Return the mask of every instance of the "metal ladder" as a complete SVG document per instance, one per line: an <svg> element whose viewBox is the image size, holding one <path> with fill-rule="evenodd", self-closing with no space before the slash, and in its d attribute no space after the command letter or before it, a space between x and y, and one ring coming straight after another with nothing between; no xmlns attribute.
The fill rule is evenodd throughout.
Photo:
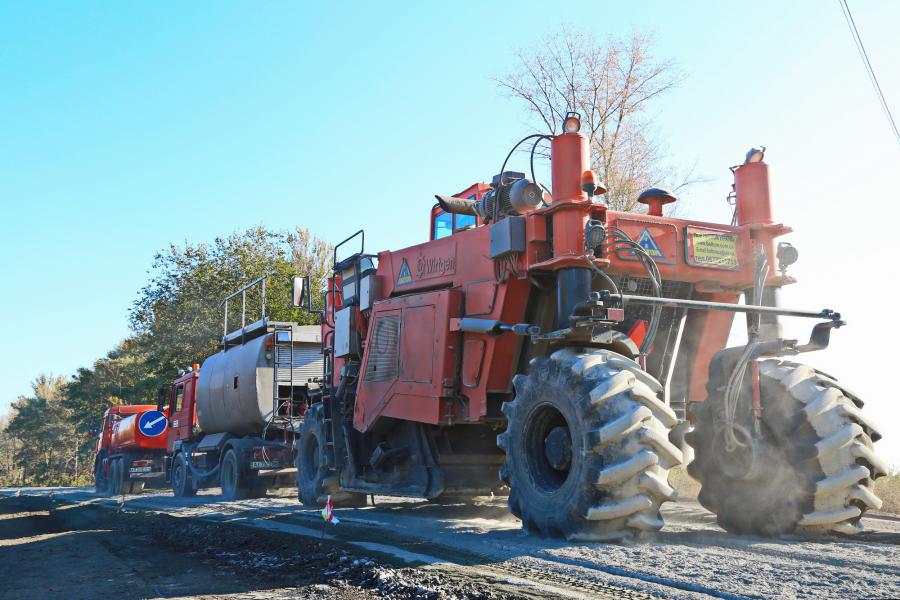
<svg viewBox="0 0 900 600"><path fill-rule="evenodd" d="M293 326L276 325L273 329L274 342L273 347L273 410L271 424L290 425L295 418L293 391L294 346L293 333ZM285 371L286 369L290 376L287 383L288 396L281 396L279 392L281 385L279 375ZM287 402L287 415L280 414L282 406ZM283 333L287 333L287 342L281 340Z"/></svg>

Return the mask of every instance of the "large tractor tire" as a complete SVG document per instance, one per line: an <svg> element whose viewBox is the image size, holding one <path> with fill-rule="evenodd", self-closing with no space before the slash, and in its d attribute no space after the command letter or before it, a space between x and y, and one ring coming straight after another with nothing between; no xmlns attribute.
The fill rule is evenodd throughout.
<svg viewBox="0 0 900 600"><path fill-rule="evenodd" d="M190 497L196 495L197 490L193 485L189 467L184 452L179 452L173 461L171 478L173 493L175 497Z"/></svg>
<svg viewBox="0 0 900 600"><path fill-rule="evenodd" d="M530 373L514 377L515 399L504 404L503 411L509 421L505 432L498 436L498 444L507 454L500 476L511 487L508 502L511 512L521 519L525 531L546 536L562 536L571 540L602 541L630 538L662 528L660 504L675 497L675 491L668 483L668 469L681 464L682 452L668 441L668 430L678 422L675 413L657 398L662 386L632 360L611 351L594 349L566 349L531 360Z"/></svg>
<svg viewBox="0 0 900 600"><path fill-rule="evenodd" d="M738 446L725 444L723 394L730 374L713 363L708 386L709 397L695 413L696 428L685 437L697 454L688 467L689 474L701 483L699 502L717 516L718 523L729 532L773 536L792 533L856 533L862 529L859 522L866 509L879 509L882 503L871 490L873 480L887 472L887 466L873 453L873 442L881 437L877 429L861 413L862 402L830 377L807 366L779 360L759 361L761 413L758 436L752 441L752 422L747 395L752 393L746 384L739 406L743 411L736 420Z"/></svg>
<svg viewBox="0 0 900 600"><path fill-rule="evenodd" d="M224 454L220 467L220 483L223 499L230 501L264 497L266 493L266 488L256 475L242 473L238 452L233 448L229 448Z"/></svg>
<svg viewBox="0 0 900 600"><path fill-rule="evenodd" d="M299 500L306 506L323 506L329 495L333 497L333 503L345 506L365 506L366 494L341 492L339 488L339 472L331 462L331 454L328 450L326 425L323 404L317 403L308 408L305 413L297 446L298 450L295 461L297 469L297 483Z"/></svg>

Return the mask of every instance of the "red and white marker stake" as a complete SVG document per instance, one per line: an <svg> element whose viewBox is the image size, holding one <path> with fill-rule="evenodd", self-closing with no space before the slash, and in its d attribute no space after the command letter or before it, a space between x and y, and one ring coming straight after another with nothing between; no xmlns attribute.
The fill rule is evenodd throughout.
<svg viewBox="0 0 900 600"><path fill-rule="evenodd" d="M334 525L338 525L339 520L336 516L333 511L333 500L331 495L329 495L325 506L321 511L322 517L325 522L329 522Z"/></svg>
<svg viewBox="0 0 900 600"><path fill-rule="evenodd" d="M327 499L325 507L322 509L321 514L323 519L322 532L322 539L324 539L326 524L330 522L333 526L339 524L339 519L334 515L333 508L333 500L330 494Z"/></svg>

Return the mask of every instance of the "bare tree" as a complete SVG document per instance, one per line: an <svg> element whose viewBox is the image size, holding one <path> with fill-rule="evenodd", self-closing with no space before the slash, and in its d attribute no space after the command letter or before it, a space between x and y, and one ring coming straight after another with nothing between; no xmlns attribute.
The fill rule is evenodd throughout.
<svg viewBox="0 0 900 600"><path fill-rule="evenodd" d="M683 187L695 181L690 174L678 181L674 170L664 165L660 145L652 136L652 127L644 110L652 100L670 90L682 80L671 60L657 60L652 56L648 38L636 33L627 39L610 38L604 43L583 33L566 29L545 39L539 47L520 50L517 55L521 62L518 68L497 82L512 96L524 102L540 127L552 134L559 133L566 113L572 111L582 115L582 133L589 137L592 167L608 187L606 198L611 208L618 210L634 210L639 192L653 186Z"/></svg>

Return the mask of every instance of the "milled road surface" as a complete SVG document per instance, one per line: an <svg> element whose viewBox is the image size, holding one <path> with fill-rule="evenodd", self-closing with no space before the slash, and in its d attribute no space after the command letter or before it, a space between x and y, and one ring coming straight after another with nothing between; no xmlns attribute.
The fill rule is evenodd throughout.
<svg viewBox="0 0 900 600"><path fill-rule="evenodd" d="M376 506L359 509L336 509L342 523L324 530L324 543L338 545L354 556L375 557L375 561L405 563L419 568L405 571L413 577L431 577L436 586L417 584L424 589L439 590L447 597L479 597L471 589L494 590L498 597L630 597L697 598L701 597L868 598L900 598L900 520L889 516L863 519L867 532L855 537L773 539L733 536L717 528L714 517L694 502L684 501L664 505L665 529L644 541L628 544L575 544L523 535L518 521L506 511L505 500L484 498L472 504L444 506L425 502L376 497ZM122 499L98 498L90 488L22 489L21 495L48 497L52 490L55 505L99 505L110 511L143 514L151 513L188 518L195 522L246 526L277 533L280 539L300 539L306 545L322 544L322 521L318 511L302 508L292 496L222 503L215 494L177 500L169 494L149 493ZM386 593L383 586L357 592L364 595L326 595L318 597L416 597L416 593ZM179 598L214 592L197 586L180 591ZM313 597L311 589L299 588L293 597ZM11 496L16 490L0 487L0 496ZM99 582L96 596L118 597L105 594ZM15 574L0 572L1 582ZM0 556L0 570L10 559ZM159 589L157 596L171 596ZM191 560L180 556L182 565Z"/></svg>

